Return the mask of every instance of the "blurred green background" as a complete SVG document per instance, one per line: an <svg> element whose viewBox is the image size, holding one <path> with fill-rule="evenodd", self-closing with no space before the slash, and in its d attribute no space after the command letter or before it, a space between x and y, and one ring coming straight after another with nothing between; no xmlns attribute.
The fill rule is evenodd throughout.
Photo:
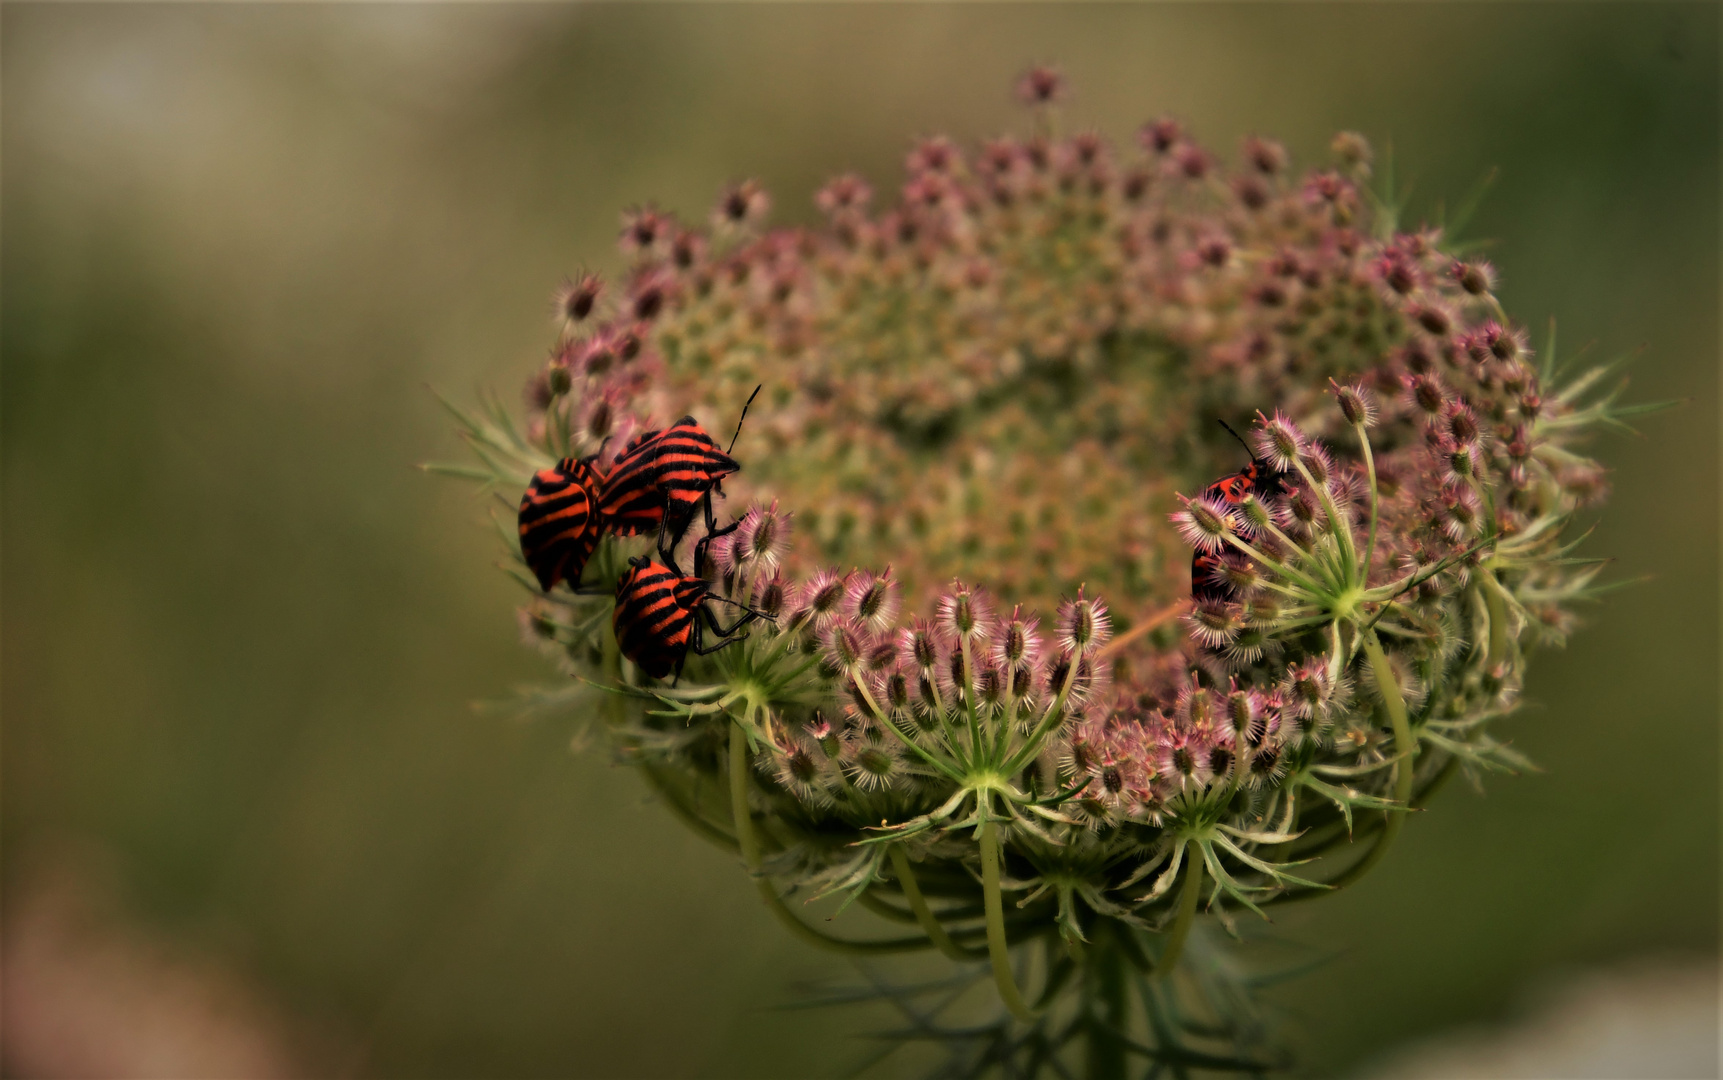
<svg viewBox="0 0 1723 1080"><path fill-rule="evenodd" d="M3 540L4 903L7 916L66 851L102 851L116 900L147 933L238 973L287 1016L306 1070L392 1076L826 1075L861 1054L856 1015L776 1012L796 980L848 973L780 932L733 861L683 831L599 745L572 755L567 721L509 722L468 707L549 672L517 639L514 604L480 500L411 466L460 453L426 383L463 397L491 385L511 397L550 346L549 290L582 264L611 270L620 208L650 199L699 220L724 182L758 175L777 199L776 222L812 220L811 193L831 173L854 168L890 192L911 136L942 131L969 142L1025 121L1008 97L1012 76L1037 60L1060 64L1075 85L1069 120L1127 141L1139 122L1170 111L1225 154L1248 132L1280 135L1309 164L1340 127L1365 131L1415 180L1414 217L1460 199L1491 166L1501 177L1470 231L1493 238L1507 308L1537 331L1556 317L1564 349L1638 351L1632 394L1691 401L1597 447L1616 490L1586 551L1616 557L1611 577L1651 579L1608 598L1566 652L1538 657L1514 736L1546 772L1445 793L1366 883L1285 917L1276 929L1336 958L1280 993L1312 1075L1340 1074L1406 1038L1506 1011L1524 987L1557 971L1657 952L1716 954L1718 934L1718 674L1719 10L1707 4L999 6L69 6L8 3L0 13Z"/></svg>

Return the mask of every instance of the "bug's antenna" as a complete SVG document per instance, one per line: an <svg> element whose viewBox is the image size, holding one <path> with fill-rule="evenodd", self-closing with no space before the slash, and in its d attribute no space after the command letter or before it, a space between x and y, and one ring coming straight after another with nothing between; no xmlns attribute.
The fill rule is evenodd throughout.
<svg viewBox="0 0 1723 1080"><path fill-rule="evenodd" d="M1250 446L1246 440L1227 424L1223 419L1217 422L1243 445L1253 460L1257 457L1256 453Z"/></svg>
<svg viewBox="0 0 1723 1080"><path fill-rule="evenodd" d="M732 450L741 430L742 424L745 419L748 408L763 387L763 383L755 387L755 389L746 403L739 418L737 427L730 446L726 451L727 456L731 450Z"/></svg>

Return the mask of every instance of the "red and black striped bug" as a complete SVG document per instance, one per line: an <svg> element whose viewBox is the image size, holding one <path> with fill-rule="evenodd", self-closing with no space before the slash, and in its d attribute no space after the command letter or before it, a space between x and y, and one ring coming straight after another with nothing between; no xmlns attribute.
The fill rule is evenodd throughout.
<svg viewBox="0 0 1723 1080"><path fill-rule="evenodd" d="M1250 463L1237 472L1216 480L1203 489L1202 496L1230 506L1238 506L1251 494L1265 504L1285 494L1287 473L1273 468L1269 463L1252 452ZM1225 560L1234 556L1224 550L1213 552L1193 551L1191 570L1191 593L1194 600L1229 601L1237 598L1236 589L1225 579ZM1255 538L1255 528L1248 521L1240 521L1237 530L1239 537L1248 543ZM1249 444L1222 420L1221 425L1251 453Z"/></svg>
<svg viewBox="0 0 1723 1080"><path fill-rule="evenodd" d="M691 523L697 507L703 506L708 533L723 533L717 529L711 498L714 492L721 494L722 480L742 467L727 451L720 450L702 426L690 414L669 428L645 433L630 443L613 463L600 495L599 510L608 528L620 536L634 536L656 528L660 531L658 547L661 554L673 551ZM744 407L735 432L738 436L749 405L761 389L757 387Z"/></svg>
<svg viewBox="0 0 1723 1080"><path fill-rule="evenodd" d="M755 619L771 616L713 594L706 579L681 574L672 560L668 565L641 555L629 559L629 569L618 582L612 625L620 651L648 675L661 679L674 671L677 680L689 652L707 655L741 639L737 632ZM728 627L722 627L707 604L714 600L739 606L744 613ZM694 567L701 566L711 535L701 539L694 550ZM703 631L708 628L720 639L710 645L704 643Z"/></svg>
<svg viewBox="0 0 1723 1080"><path fill-rule="evenodd" d="M567 458L553 467L537 471L521 500L518 517L521 550L525 561L547 593L561 580L567 580L576 588L604 530L604 521L597 505L603 479L595 467L596 455L581 459Z"/></svg>

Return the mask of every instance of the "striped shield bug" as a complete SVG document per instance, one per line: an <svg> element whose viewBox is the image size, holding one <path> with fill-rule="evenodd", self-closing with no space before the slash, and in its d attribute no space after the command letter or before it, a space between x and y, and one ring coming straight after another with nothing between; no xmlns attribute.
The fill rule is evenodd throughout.
<svg viewBox="0 0 1723 1080"><path fill-rule="evenodd" d="M693 520L696 508L703 507L708 533L719 533L711 500L713 492L721 493L721 481L742 466L715 442L693 416L686 416L669 428L647 432L629 443L613 463L599 498L599 511L607 527L620 536L634 536L658 528L660 554L672 551ZM738 437L748 406L761 389L757 387L744 407L735 432Z"/></svg>
<svg viewBox="0 0 1723 1080"><path fill-rule="evenodd" d="M521 501L517 518L523 558L547 593L562 579L578 589L582 573L603 532L603 519L596 505L603 480L594 465L596 456L580 459L568 458L535 474Z"/></svg>
<svg viewBox="0 0 1723 1080"><path fill-rule="evenodd" d="M1237 472L1213 481L1203 489L1202 496L1235 507L1252 495L1265 504L1284 495L1287 473L1274 469L1270 463L1255 454L1244 438L1222 420L1221 425L1251 453L1250 463ZM1198 550L1193 553L1191 568L1191 593L1194 600L1226 601L1237 599L1236 591L1225 577L1225 560L1230 557L1223 553ZM1254 541L1256 530L1250 523L1241 521L1238 527L1238 536L1247 542Z"/></svg>
<svg viewBox="0 0 1723 1080"><path fill-rule="evenodd" d="M677 680L689 652L708 655L740 639L739 630L754 620L771 616L713 594L706 579L682 574L672 561L669 565L641 555L629 559L629 568L618 582L612 625L620 651L648 675L661 679L674 672ZM714 600L740 607L744 613L728 627L722 626L707 604ZM697 543L693 557L696 570L701 565L710 536ZM703 639L707 628L719 638L709 646Z"/></svg>

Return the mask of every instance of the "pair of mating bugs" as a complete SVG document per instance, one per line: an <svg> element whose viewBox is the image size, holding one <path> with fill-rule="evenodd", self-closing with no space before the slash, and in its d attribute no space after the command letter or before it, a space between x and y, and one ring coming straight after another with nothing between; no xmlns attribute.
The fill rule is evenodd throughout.
<svg viewBox="0 0 1723 1080"><path fill-rule="evenodd" d="M564 579L579 593L582 572L606 532L624 538L658 530L657 558L634 556L617 584L613 626L620 651L651 677L679 674L689 650L704 656L734 641L738 630L763 614L738 603L744 613L728 627L721 626L706 601L736 603L714 595L698 573L710 542L735 530L737 522L719 529L711 500L724 478L742 467L689 415L668 428L646 432L630 442L605 471L598 468L598 455L566 459L535 474L520 503L518 525L523 556L546 593ZM675 549L703 508L706 532L693 551L693 574L682 574L674 558ZM712 645L704 643L704 628L717 635Z"/></svg>

